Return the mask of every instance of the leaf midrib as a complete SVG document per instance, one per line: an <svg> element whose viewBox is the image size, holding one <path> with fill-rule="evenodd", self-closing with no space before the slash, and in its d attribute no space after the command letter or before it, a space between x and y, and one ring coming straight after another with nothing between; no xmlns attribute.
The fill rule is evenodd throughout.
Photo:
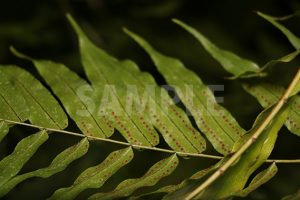
<svg viewBox="0 0 300 200"><path fill-rule="evenodd" d="M114 95L119 103L119 104L122 108L123 111L134 125L135 127L141 134L144 138L149 144L153 145L143 133L139 127L137 126L135 122L130 116L127 112L123 105L118 96L114 91L115 90L111 90ZM97 70L99 70L104 74L100 67L95 69L96 64L95 63L93 58L88 54L87 54L86 58L88 58L88 61L93 64L91 65L94 69L94 71L96 71L98 75L101 75L108 84L110 88L111 87L111 83L108 80L105 75L100 74L102 73L98 73L99 71ZM84 41L88 43L90 42L88 41ZM97 48L96 46L95 48ZM110 62L109 60L108 62Z"/></svg>
<svg viewBox="0 0 300 200"><path fill-rule="evenodd" d="M1 92L0 95L0 96L3 100L8 106L8 107L15 115L19 120L21 123L22 120L17 113L13 108L2 94Z"/></svg>
<svg viewBox="0 0 300 200"><path fill-rule="evenodd" d="M161 104L157 103L153 97L152 95L148 95L153 101L158 106L162 112L163 115L168 119L169 119L170 123L171 121L180 133L181 132L184 138L193 146L196 151L198 151L197 147L195 147L195 146L192 141L191 141L186 137L185 133L181 130L180 129L179 127L170 116L166 114L165 109L162 108ZM140 81L140 79L134 77L133 74L130 73L122 67L120 69L125 72L140 83L143 89L145 89L144 83ZM155 87L160 87L157 85L155 85ZM121 80L125 83L124 79ZM161 88L159 88L163 90L165 89ZM142 73L144 72L140 72L138 73ZM154 126L153 123L152 126ZM191 126L191 127L195 128L192 126Z"/></svg>
<svg viewBox="0 0 300 200"><path fill-rule="evenodd" d="M19 84L29 95L34 101L35 102L37 103L40 108L44 111L54 124L56 124L58 128L62 129L64 128L60 126L52 117L47 111L40 103L30 92L24 85L22 82L20 82L18 78L16 79L15 79Z"/></svg>
<svg viewBox="0 0 300 200"><path fill-rule="evenodd" d="M70 85L62 78L61 77L60 75L55 72L55 69L54 72L55 76L59 78L60 80L66 84L66 85L77 98L78 96L78 98L80 102L85 108L90 115L91 117L97 125L97 127L101 130L104 135L104 136L108 137L107 136L101 127L98 123L97 121L86 105L81 99Z"/></svg>
<svg viewBox="0 0 300 200"><path fill-rule="evenodd" d="M209 110L209 109L206 108L205 105L200 97L198 93L196 93L196 94L198 101L200 101L201 104L204 108L209 114L210 117L211 115L211 117L220 128L232 141L234 144L235 140L230 136L230 133L229 135L227 131L225 131L225 130L214 116ZM171 71L166 67L164 68L168 70L170 74L174 73ZM209 88L207 88L207 86L203 83L204 88L205 86L204 90L205 89L209 90ZM188 72L195 73L191 71L192 70L186 69L190 71ZM201 79L200 78L201 77L197 77L200 79L201 84L202 83ZM191 87L187 84L189 88L191 89L193 88L190 88ZM225 108L221 106L224 110L226 110ZM214 102L216 104L220 106L220 105ZM173 59L172 57L171 59Z"/></svg>

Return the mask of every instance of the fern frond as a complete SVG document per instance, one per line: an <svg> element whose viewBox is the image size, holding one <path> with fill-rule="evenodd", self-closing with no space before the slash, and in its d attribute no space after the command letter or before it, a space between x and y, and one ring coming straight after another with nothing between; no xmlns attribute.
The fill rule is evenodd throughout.
<svg viewBox="0 0 300 200"><path fill-rule="evenodd" d="M139 188L147 186L152 186L156 184L159 180L166 176L170 175L176 168L179 162L179 161L176 154L164 159L153 165L143 177L135 179L129 179L122 182L116 187L116 189L110 192L106 193L100 193L92 195L89 199L94 200L98 199L105 200L115 199L117 198L126 197L133 193L133 192Z"/></svg>
<svg viewBox="0 0 300 200"><path fill-rule="evenodd" d="M234 194L236 195L234 196L245 197L250 193L255 190L263 184L267 182L273 177L274 177L278 170L278 169L275 163L272 163L268 168L257 174L246 188Z"/></svg>
<svg viewBox="0 0 300 200"><path fill-rule="evenodd" d="M139 72L136 65L132 61L122 62L119 61L91 43L87 37L73 19L69 15L69 20L78 34L81 53L82 63L89 79L97 91L101 91L105 90L104 86L110 86L109 90L113 91L111 94L115 102L111 107L118 110L114 113L118 113L116 126L121 133L125 132L124 137L132 143L137 143L130 138L134 135L139 138L139 142L143 141L141 137L145 138L142 144L146 145L148 140L148 145L155 146L158 142L158 136L154 128L158 129L166 141L173 150L193 153L202 152L205 148L205 142L198 131L194 129L189 120L183 112L173 104L167 93L157 86L152 77L148 74ZM126 106L131 99L124 97L125 89L134 96L141 97L136 101L140 101L142 105L140 109L134 110L130 113ZM133 85L136 91L128 90L127 85ZM153 87L154 91L148 91L147 86ZM125 131L124 128L130 129Z"/></svg>
<svg viewBox="0 0 300 200"><path fill-rule="evenodd" d="M269 87L264 83L254 84L256 85L248 84L247 83L247 87L244 87L246 90L248 92L256 98L257 98L260 104L265 108L270 106L277 102L283 93L284 89L280 86L275 86ZM286 127L294 134L299 135L300 128L298 124L299 118L300 109L299 104L299 96L295 97L293 105L291 106L292 111L289 116L286 123ZM221 52L218 56L214 56L215 59L219 61L222 67L235 76L233 77L238 77L241 75L236 71L245 65L242 65L230 56L225 53L221 54ZM193 35L202 45L213 44L210 42L204 44L201 38L202 34L186 24L178 20L174 21L177 23ZM260 68L261 69L265 68L278 62L289 62L293 60L300 52L298 49L296 51L279 59L268 62L264 67ZM298 93L300 89L300 83L298 83L290 95L294 95ZM230 52L230 55L232 55L239 60L244 60L237 55ZM211 48L208 52L214 55L214 48ZM215 46L216 51L224 51ZM232 70L227 70L228 68L228 64L229 62ZM228 62L224 62L223 60L228 60ZM249 73L252 70L248 70Z"/></svg>
<svg viewBox="0 0 300 200"><path fill-rule="evenodd" d="M109 178L125 165L129 163L132 159L134 155L131 147L127 147L127 148L115 151L111 153L103 162L96 166L87 169L79 175L79 176L75 181L72 186L66 188L62 188L56 191L49 199L58 199L65 200L69 199L71 200L76 198L78 194L85 190L89 188L100 188L105 182Z"/></svg>
<svg viewBox="0 0 300 200"><path fill-rule="evenodd" d="M48 139L48 135L46 131L41 131L39 132L31 135L25 138L19 142L15 148L14 152L6 157L0 161L0 186L1 188L12 178L20 171L23 166L33 155L42 144Z"/></svg>
<svg viewBox="0 0 300 200"><path fill-rule="evenodd" d="M240 76L246 73L251 72L259 72L259 66L255 63L250 60L239 57L233 53L229 51L224 50L218 47L199 32L198 31L177 19L173 19L173 23L174 22L179 25L193 35L203 46L225 69L231 73L237 75L235 76ZM233 67L235 66L240 66L238 67Z"/></svg>
<svg viewBox="0 0 300 200"><path fill-rule="evenodd" d="M7 119L15 121L22 122L28 119L29 113L29 109L26 105L26 101L23 96L20 90L14 86L8 78L3 72L4 71L0 70L0 117L3 119ZM4 66L0 66L1 70Z"/></svg>
<svg viewBox="0 0 300 200"><path fill-rule="evenodd" d="M165 78L168 83L169 84L174 87L179 96L182 101L192 114L198 126L204 133L217 151L225 155L230 153L234 142L240 138L245 132L228 111L217 103L211 91L201 80L195 73L185 68L183 64L177 59L165 56L156 51L150 44L137 35L125 29L125 32L144 48L151 57L159 71Z"/></svg>
<svg viewBox="0 0 300 200"><path fill-rule="evenodd" d="M178 184L174 185L168 185L161 188L155 191L143 194L138 196L134 196L129 199L131 200L140 199L144 197L151 197L160 194L164 194L163 199L172 199L176 198L180 199L183 198L184 195L181 189L184 188L184 190L187 190L187 187L191 181L197 180L201 180L202 179L209 174L218 168L223 161L224 160L222 160L217 163L207 168L201 170L197 172L190 177L182 181ZM180 191L179 193L175 192L177 191Z"/></svg>
<svg viewBox="0 0 300 200"><path fill-rule="evenodd" d="M16 66L0 66L0 142L8 133L11 126L18 125L40 130L20 140L12 153L0 160L0 197L3 197L20 183L34 177L46 178L63 171L74 161L86 155L91 141L108 142L125 147L110 153L102 162L83 170L72 184L57 189L48 199L77 199L85 190L101 188L107 180L134 159L134 149L144 149L168 153L169 156L156 162L142 177L123 180L114 190L106 192L95 191L88 199L114 199L123 198L138 199L159 195L166 199L182 198L221 199L247 195L273 177L277 171L276 160L267 160L273 149L281 126L285 123L289 130L299 135L299 98L300 82L294 82L300 78L300 71L287 90L276 86L270 87L264 84L245 86L246 90L257 98L265 109L257 118L251 130L246 132L229 112L217 102L212 92L195 73L187 69L180 60L161 54L142 38L126 29L125 32L147 51L159 71L170 85L174 87L182 102L191 114L200 130L204 133L215 149L224 156L202 154L206 147L205 139L189 120L188 114L176 104L175 100L171 98L165 88L159 86L151 74L144 72L131 60L118 60L92 43L69 14L68 18L78 37L81 59L88 80L83 79L64 65L56 62L35 59L11 49L16 56L31 61L39 73L51 90L53 94L38 80L28 72ZM299 50L279 59L271 61L261 68L254 62L240 57L228 51L221 49L195 30L182 22L174 20L193 34L222 66L236 77L250 77L264 74L262 70L278 62L290 62L299 54ZM19 173L29 160L54 132L80 137L81 141L67 148L58 154L48 166L24 173ZM192 176L153 191L136 195L138 189L155 185L161 180L173 174L180 161L179 156L191 156L218 159L219 162L197 172ZM273 162L269 167L256 175L247 187L244 186L264 162ZM68 125L68 116L73 120L82 133L78 133L65 130ZM121 141L110 138L116 130L128 141ZM171 149L159 148L159 133ZM288 159L277 162L288 163ZM299 163L299 159L292 162Z"/></svg>
<svg viewBox="0 0 300 200"><path fill-rule="evenodd" d="M68 120L66 115L58 103L44 86L29 73L21 68L14 66L4 66L0 68L1 78L2 80L3 76L7 77L12 84L21 92L26 102L26 106L25 107L29 109L29 113L28 118L31 123L42 126L52 128L62 129L66 128L68 124ZM23 110L26 108L22 108Z"/></svg>
<svg viewBox="0 0 300 200"><path fill-rule="evenodd" d="M229 79L245 78L249 78L257 76L259 77L266 76L266 72L264 72L266 69L278 63L286 63L291 61L297 57L300 53L299 49L295 51L277 59L272 59L274 60L269 61L264 65L260 68L254 61L243 58L230 51L221 49L213 43L197 30L181 21L174 18L173 22L174 22L183 28L197 39L203 46L208 53L212 55L212 57L220 63L224 69L233 75L233 77L229 77Z"/></svg>
<svg viewBox="0 0 300 200"><path fill-rule="evenodd" d="M0 197L2 197L12 189L18 184L27 179L35 177L46 178L52 176L52 175L64 170L70 163L86 154L87 151L89 147L89 143L87 139L83 139L77 144L66 149L55 157L54 159L48 167L42 168L34 171L19 175L15 176L8 181L3 185L0 188Z"/></svg>
<svg viewBox="0 0 300 200"><path fill-rule="evenodd" d="M300 49L300 39L289 30L278 22L276 21L276 17L274 17L264 14L260 12L257 12L257 14L269 22L277 28L286 36L289 41L294 47L296 49Z"/></svg>
<svg viewBox="0 0 300 200"><path fill-rule="evenodd" d="M284 91L284 88L280 86L273 85L265 83L260 83L262 84L244 84L244 89L256 98L263 107L266 108L272 105L277 102L282 95ZM299 136L300 136L300 126L298 122L300 121L300 98L297 94L293 99L293 103L291 105L291 111L287 120L285 124L288 129L293 133Z"/></svg>
<svg viewBox="0 0 300 200"><path fill-rule="evenodd" d="M208 197L212 195L217 198L224 197L224 198L235 193L236 189L241 190L247 179L238 180L238 185L230 184L231 181L237 178L235 173L230 176L226 179L230 171L235 169L239 170L244 167L250 164L249 170L246 169L241 176L245 175L245 172L249 172L253 173L271 153L275 143L278 132L288 116L289 108L293 98L288 101L289 97L300 80L300 68L289 86L280 99L274 106L263 111L258 117L254 124L254 126L250 132L251 136L245 135L246 139L241 139L245 141L231 157L214 173L191 193L187 196L186 200L190 200L201 192L208 188L209 186L213 187L221 182L220 188L224 183L222 183L223 180L228 183L225 190L219 190L213 194L209 192L207 193ZM242 160L243 158L246 158L243 164ZM235 168L241 164L240 168ZM239 162L237 164L233 165L235 162ZM254 159L256 162L252 163Z"/></svg>

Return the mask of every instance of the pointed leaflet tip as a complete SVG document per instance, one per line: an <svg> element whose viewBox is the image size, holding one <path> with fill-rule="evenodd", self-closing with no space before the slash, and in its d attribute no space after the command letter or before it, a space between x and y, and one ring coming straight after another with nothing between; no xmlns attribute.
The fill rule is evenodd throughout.
<svg viewBox="0 0 300 200"><path fill-rule="evenodd" d="M134 40L137 42L139 42L141 39L139 36L125 27L122 28L124 32Z"/></svg>
<svg viewBox="0 0 300 200"><path fill-rule="evenodd" d="M78 37L88 39L85 35L80 26L79 25L72 16L72 15L68 13L67 12L66 17L68 20L74 31L77 33Z"/></svg>
<svg viewBox="0 0 300 200"><path fill-rule="evenodd" d="M171 21L178 24L179 23L181 22L179 19L173 18L172 17Z"/></svg>
<svg viewBox="0 0 300 200"><path fill-rule="evenodd" d="M175 18L173 18L172 21L173 22L176 24L177 24L183 28L188 29L188 25L180 20Z"/></svg>
<svg viewBox="0 0 300 200"><path fill-rule="evenodd" d="M258 65L254 62L250 60L240 57L232 52L223 49L219 47L212 42L205 36L200 32L194 28L179 20L173 20L173 21L195 37L209 54L222 65L225 70L231 73L236 76L240 76L245 74L248 73L256 73L260 70Z"/></svg>
<svg viewBox="0 0 300 200"><path fill-rule="evenodd" d="M19 58L31 61L34 60L34 59L29 56L22 53L17 50L12 46L9 47L9 48L13 55L14 55Z"/></svg>
<svg viewBox="0 0 300 200"><path fill-rule="evenodd" d="M286 36L289 41L294 47L296 49L300 49L300 38L299 38L288 29L284 26L275 20L279 20L277 18L269 15L264 14L260 12L257 12L257 14L269 22L278 29Z"/></svg>
<svg viewBox="0 0 300 200"><path fill-rule="evenodd" d="M124 33L129 34L130 32L130 30L125 27L122 27L123 32L126 32Z"/></svg>
<svg viewBox="0 0 300 200"><path fill-rule="evenodd" d="M137 43L144 48L145 51L149 53L150 57L154 60L155 63L156 60L156 56L158 56L157 51L145 40L141 37L135 33L126 28L123 28L123 31Z"/></svg>

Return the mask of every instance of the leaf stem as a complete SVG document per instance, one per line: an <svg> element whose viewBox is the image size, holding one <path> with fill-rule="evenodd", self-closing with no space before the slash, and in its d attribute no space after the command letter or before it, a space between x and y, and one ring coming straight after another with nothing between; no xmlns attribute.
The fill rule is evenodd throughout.
<svg viewBox="0 0 300 200"><path fill-rule="evenodd" d="M214 159L220 159L224 158L221 156L209 155L210 154L193 153L181 152L172 150L154 147L152 147L141 145L131 144L129 143L111 139L85 135L79 133L63 130L48 128L36 125L26 123L3 119L0 118L0 121L3 121L10 124L14 124L21 125L29 127L36 128L41 130L45 130L51 132L61 133L75 136L80 137L84 137L90 140L94 140L106 142L113 143L126 146L130 146L134 148L142 149L146 149L150 150L163 152L172 154L176 154L184 156L198 157L202 157Z"/></svg>
<svg viewBox="0 0 300 200"><path fill-rule="evenodd" d="M185 156L196 157L201 157L206 158L215 159L219 160L224 158L223 156L219 156L207 154L196 153L192 153L180 152L172 150L154 147L145 146L141 145L130 144L130 143L110 139L84 135L79 133L69 131L50 128L48 128L40 126L27 123L9 120L3 119L0 118L0 121L7 122L5 123L20 125L35 128L42 130L45 130L49 132L60 133L71 135L79 137L84 137L88 139L89 140L93 140L111 143L117 144L125 146L130 146L134 148L145 149L155 151L163 152L172 154L176 154ZM300 163L300 159L294 159L282 160L274 159L270 159L265 162L270 163L274 163L272 162L281 163Z"/></svg>
<svg viewBox="0 0 300 200"><path fill-rule="evenodd" d="M232 164L236 162L239 158L257 139L261 134L263 131L269 124L286 102L291 94L298 83L300 79L300 68L299 68L297 73L290 84L285 92L266 118L254 133L248 141L243 144L239 150L235 153L217 170L207 179L185 198L185 200L190 200L193 198L209 186L223 174Z"/></svg>

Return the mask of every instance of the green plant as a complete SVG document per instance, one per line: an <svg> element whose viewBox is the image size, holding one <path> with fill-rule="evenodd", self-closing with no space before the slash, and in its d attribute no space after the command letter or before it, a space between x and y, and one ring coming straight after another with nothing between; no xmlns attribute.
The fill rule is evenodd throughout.
<svg viewBox="0 0 300 200"><path fill-rule="evenodd" d="M165 89L156 84L155 79L148 73L142 72L134 62L129 60L121 61L111 56L93 44L69 15L68 18L78 35L82 63L88 79L89 83L62 64L50 61L34 59L11 48L12 52L18 57L31 61L54 95L47 90L45 86L27 71L16 66L0 66L0 141L6 136L13 125L20 125L39 129L40 131L25 138L18 143L13 152L0 161L0 196L2 197L21 182L33 177L46 178L64 170L74 161L87 153L90 142L100 141L118 144L127 147L113 152L101 163L83 171L70 187L57 189L49 199L74 199L82 192L90 188L99 188L113 175L134 158L135 149L147 149L172 154L153 165L143 177L122 181L112 192L92 194L88 199L112 199L130 196L131 199L149 198L159 195L165 199L222 199L236 196L244 197L272 178L277 172L276 163L299 163L299 160L268 160L276 141L278 132L284 124L293 133L299 136L299 110L300 70L296 75L286 90L279 86L263 83L253 84L248 78L261 78L268 75L268 68L279 62L291 62L300 52L297 45L300 40L271 17L260 13L266 19L282 30L297 50L286 56L269 62L261 68L252 61L240 57L228 51L222 50L193 28L178 20L174 21L195 36L204 47L224 68L233 75L232 79L240 79L248 92L257 98L264 108L249 131L245 131L228 111L217 102L212 92L195 73L189 70L177 59L163 55L156 50L147 42L139 36L126 29L123 30L146 50L155 64L158 70L175 90L188 112L184 112L169 95ZM18 174L25 164L52 133L59 133L82 137L81 141L58 154L49 166L22 174ZM171 174L180 163L180 159L188 156L214 158L220 161L206 169L200 171L180 183L159 188L158 190L137 195L131 195L139 188L154 185L163 178ZM197 126L214 148L221 156L208 155L202 153L206 148L206 140L189 120L189 112L194 119ZM76 124L82 133L78 133L64 130L68 125L67 114ZM250 177L265 162L271 163L268 168L257 174L246 187L246 184ZM159 132L171 149L154 147L159 144ZM116 130L125 138L127 142L110 138Z"/></svg>

